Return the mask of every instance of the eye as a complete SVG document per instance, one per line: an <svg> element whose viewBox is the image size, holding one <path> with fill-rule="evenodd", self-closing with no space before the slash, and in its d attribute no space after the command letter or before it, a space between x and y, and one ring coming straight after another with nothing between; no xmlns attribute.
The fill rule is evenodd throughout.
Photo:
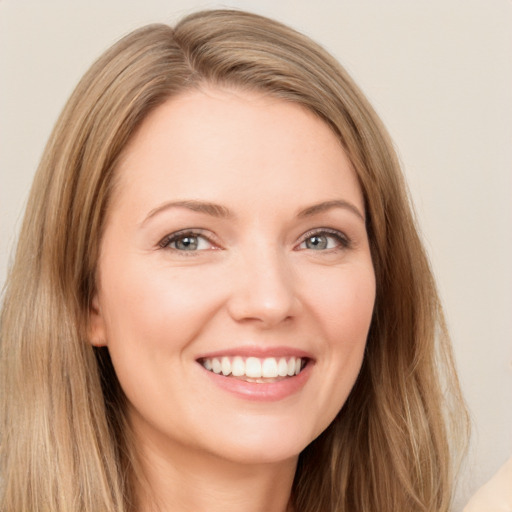
<svg viewBox="0 0 512 512"><path fill-rule="evenodd" d="M341 248L347 248L351 245L349 240L343 233L333 230L320 230L322 231L311 232L306 234L303 240L298 247L300 249L304 249L316 251L333 250Z"/></svg>
<svg viewBox="0 0 512 512"><path fill-rule="evenodd" d="M199 233L190 231L185 232L181 231L170 235L164 238L158 245L162 248L183 252L191 252L211 249L214 247L213 243L204 236Z"/></svg>

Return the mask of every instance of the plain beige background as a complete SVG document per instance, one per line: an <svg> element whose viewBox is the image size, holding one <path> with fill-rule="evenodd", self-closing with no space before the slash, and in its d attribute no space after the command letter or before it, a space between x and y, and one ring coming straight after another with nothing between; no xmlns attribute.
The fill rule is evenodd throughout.
<svg viewBox="0 0 512 512"><path fill-rule="evenodd" d="M55 119L80 76L97 56L123 34L143 24L156 21L169 22L199 8L232 6L258 12L281 20L310 35L330 50L348 69L370 99L390 131L401 157L446 309L462 383L474 422L474 435L469 456L464 469L456 509L512 454L512 189L512 2L508 0L387 0L328 0L243 0L220 3L189 0L102 1L0 0L0 285L4 282L32 177Z"/></svg>

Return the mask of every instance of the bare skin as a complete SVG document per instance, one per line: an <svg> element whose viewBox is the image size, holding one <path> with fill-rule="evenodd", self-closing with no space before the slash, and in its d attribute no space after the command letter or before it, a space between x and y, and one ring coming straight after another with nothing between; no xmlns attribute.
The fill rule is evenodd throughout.
<svg viewBox="0 0 512 512"><path fill-rule="evenodd" d="M171 511L190 512L194 511L227 512L243 510L250 512L293 512L290 497L297 459L290 460L288 464L262 464L257 466L234 464L230 461L222 461L215 457L205 457L203 452L191 457L190 453L162 456L161 450L155 447L145 446L143 450L146 458L143 463L145 476L149 486L141 486L138 493L141 505L140 510L155 512ZM174 459L180 461L179 467L173 464ZM148 503L155 503L149 509ZM158 503L154 502L158 496Z"/></svg>
<svg viewBox="0 0 512 512"><path fill-rule="evenodd" d="M90 334L91 344L107 347L128 403L128 413L145 482L137 488L139 512L202 511L286 512L289 508L290 495L299 453L330 424L346 400L360 370L375 299L375 279L366 230L364 200L354 170L335 136L323 122L297 105L263 95L241 91L208 88L187 92L158 107L145 121L127 149L118 170L119 178L107 217L98 270L98 291L94 298Z"/></svg>

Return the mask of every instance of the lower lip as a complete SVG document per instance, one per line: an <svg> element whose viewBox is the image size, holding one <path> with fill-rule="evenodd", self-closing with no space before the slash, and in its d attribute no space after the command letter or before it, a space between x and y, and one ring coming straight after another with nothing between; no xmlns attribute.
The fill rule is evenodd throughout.
<svg viewBox="0 0 512 512"><path fill-rule="evenodd" d="M248 382L231 377L227 377L210 371L201 366L201 367L214 384L223 389L245 400L260 401L279 401L297 393L303 388L310 376L313 364L310 360L298 375L274 382L260 383Z"/></svg>

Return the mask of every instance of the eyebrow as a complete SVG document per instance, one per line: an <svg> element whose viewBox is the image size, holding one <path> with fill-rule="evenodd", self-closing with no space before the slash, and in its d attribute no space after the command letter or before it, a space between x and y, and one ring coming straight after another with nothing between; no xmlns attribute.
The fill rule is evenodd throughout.
<svg viewBox="0 0 512 512"><path fill-rule="evenodd" d="M215 217L222 218L231 218L235 216L227 207L213 203L194 200L183 200L181 201L177 201L167 202L151 210L142 223L144 224L156 215L166 210L173 208L184 208L195 212L202 213Z"/></svg>
<svg viewBox="0 0 512 512"><path fill-rule="evenodd" d="M335 208L339 208L346 209L352 212L364 222L366 222L363 214L356 206L349 202L344 200L331 200L316 204L311 206L304 209L299 212L298 217L300 218L309 217L329 210Z"/></svg>
<svg viewBox="0 0 512 512"><path fill-rule="evenodd" d="M184 208L195 212L202 213L219 218L235 218L234 213L224 206L215 203L193 200L184 200L180 201L173 201L164 203L150 211L141 224L143 225L156 215L166 210L174 208ZM302 218L309 217L336 208L340 208L348 210L352 212L364 222L365 222L364 216L354 204L344 200L330 200L310 206L300 211L297 215L298 218Z"/></svg>

